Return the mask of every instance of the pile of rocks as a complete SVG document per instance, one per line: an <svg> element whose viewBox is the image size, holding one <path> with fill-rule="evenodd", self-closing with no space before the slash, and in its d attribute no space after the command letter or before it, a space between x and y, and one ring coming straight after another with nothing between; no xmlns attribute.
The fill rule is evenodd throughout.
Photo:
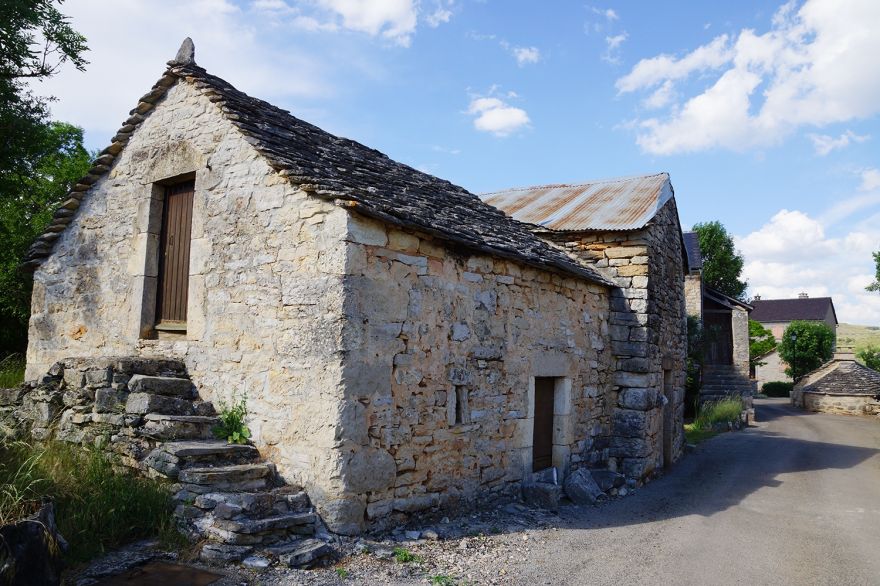
<svg viewBox="0 0 880 586"><path fill-rule="evenodd" d="M563 484L559 484L555 468L551 468L532 475L531 482L523 483L522 492L523 501L529 505L552 511L557 512L563 495L577 505L591 505L613 496L624 496L636 486L636 480L626 480L624 475L608 469L593 469L581 468L568 475Z"/></svg>
<svg viewBox="0 0 880 586"><path fill-rule="evenodd" d="M272 463L263 461L254 446L229 444L213 439L212 428L220 422L211 404L200 400L182 362L159 359L127 358L102 358L98 359L69 359L55 364L40 382L0 392L0 431L10 435L97 445L114 456L114 462L147 476L168 481L174 493L175 515L182 529L194 540L205 540L199 556L206 561L245 561L247 565L266 566L275 561L294 567L307 566L332 553L331 546L314 537L320 522L302 488L283 484Z"/></svg>

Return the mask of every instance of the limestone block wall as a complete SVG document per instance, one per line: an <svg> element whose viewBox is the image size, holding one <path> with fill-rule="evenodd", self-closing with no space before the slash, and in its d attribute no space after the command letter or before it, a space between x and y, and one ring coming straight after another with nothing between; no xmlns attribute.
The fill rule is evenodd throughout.
<svg viewBox="0 0 880 586"><path fill-rule="evenodd" d="M799 402L796 406L800 406L810 411L848 415L869 415L880 414L880 402L876 401L871 395L857 394L834 394L811 391L804 391L800 393Z"/></svg>
<svg viewBox="0 0 880 586"><path fill-rule="evenodd" d="M287 478L317 493L330 489L339 464L334 453L342 378L343 280L347 258L345 211L300 192L273 171L206 97L199 95L189 83L178 82L141 124L106 176L92 186L76 216L58 242L54 252L36 272L29 337L27 378L38 378L55 362L70 356L161 356L183 360L203 398L216 402L247 393L250 424L256 443ZM157 269L156 250L163 189L157 182L194 174L195 184L189 286L187 334L149 339Z"/></svg>
<svg viewBox="0 0 880 586"><path fill-rule="evenodd" d="M703 309L703 302L702 277L700 273L686 274L684 280L684 284L685 300L687 315L702 319Z"/></svg>
<svg viewBox="0 0 880 586"><path fill-rule="evenodd" d="M371 525L403 520L408 513L437 505L450 507L481 497L519 490L520 482L532 474L535 377L556 377L554 392L553 463L564 476L567 470L607 460L613 398L609 393L611 358L608 343L608 295L605 287L454 248L425 236L389 227L352 215L348 234L352 244L346 287L345 368L345 412L340 429L339 446L346 464L342 477L344 496L336 503L337 510L346 509L353 523L363 514Z"/></svg>
<svg viewBox="0 0 880 586"><path fill-rule="evenodd" d="M732 341L733 345L732 350L733 365L742 376L748 378L750 373L749 366L749 335L748 331L749 313L743 308L736 306L731 313Z"/></svg>
<svg viewBox="0 0 880 586"><path fill-rule="evenodd" d="M764 383L779 381L790 382L792 379L784 373L787 365L781 358L776 350L760 360L766 364L755 367L755 377L759 390Z"/></svg>
<svg viewBox="0 0 880 586"><path fill-rule="evenodd" d="M612 292L609 326L612 353L615 357L614 387L616 404L610 465L631 477L643 478L664 464L664 447L672 461L681 456L684 441L683 428L686 339L684 268L680 229L675 202L671 199L644 229L624 232L546 233L542 236L564 247L572 254L603 272L617 283L619 288ZM667 412L664 406L664 394L670 404Z"/></svg>

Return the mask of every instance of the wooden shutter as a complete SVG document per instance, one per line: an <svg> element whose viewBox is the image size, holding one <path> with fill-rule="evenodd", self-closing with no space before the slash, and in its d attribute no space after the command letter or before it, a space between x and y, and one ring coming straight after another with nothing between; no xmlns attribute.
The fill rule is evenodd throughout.
<svg viewBox="0 0 880 586"><path fill-rule="evenodd" d="M185 329L188 294L188 284L194 181L189 181L167 187L164 200L162 229L160 243L159 273L157 303L157 329Z"/></svg>
<svg viewBox="0 0 880 586"><path fill-rule="evenodd" d="M533 445L533 471L539 471L552 466L553 426L554 420L554 397L555 379L548 377L535 377L535 403Z"/></svg>

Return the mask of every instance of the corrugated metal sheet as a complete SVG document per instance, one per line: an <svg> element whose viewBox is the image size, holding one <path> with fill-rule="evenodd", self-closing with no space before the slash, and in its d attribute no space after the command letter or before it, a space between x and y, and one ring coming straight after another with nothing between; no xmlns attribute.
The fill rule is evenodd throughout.
<svg viewBox="0 0 880 586"><path fill-rule="evenodd" d="M617 178L571 185L562 184L513 189L480 195L484 201L500 209L516 220L558 231L615 230L632 230L644 227L674 194L667 172L653 175Z"/></svg>

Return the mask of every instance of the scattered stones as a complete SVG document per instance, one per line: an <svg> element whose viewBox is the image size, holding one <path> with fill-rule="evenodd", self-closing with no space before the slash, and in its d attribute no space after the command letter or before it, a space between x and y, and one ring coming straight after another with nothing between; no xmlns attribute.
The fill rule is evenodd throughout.
<svg viewBox="0 0 880 586"><path fill-rule="evenodd" d="M564 483L564 488L566 496L575 503L581 505L594 504L604 493L594 480L592 475L588 469L581 468L568 475Z"/></svg>
<svg viewBox="0 0 880 586"><path fill-rule="evenodd" d="M558 512L560 501L562 494L562 488L554 484L542 482L535 482L522 485L522 496L524 501L529 505L534 506L554 512Z"/></svg>
<svg viewBox="0 0 880 586"><path fill-rule="evenodd" d="M246 567L253 568L265 568L269 566L271 562L268 558L262 556L256 555L252 555L242 560L242 564Z"/></svg>
<svg viewBox="0 0 880 586"><path fill-rule="evenodd" d="M597 469L590 472L594 481L603 492L608 492L611 488L623 486L626 480L623 475L613 471L605 469Z"/></svg>

